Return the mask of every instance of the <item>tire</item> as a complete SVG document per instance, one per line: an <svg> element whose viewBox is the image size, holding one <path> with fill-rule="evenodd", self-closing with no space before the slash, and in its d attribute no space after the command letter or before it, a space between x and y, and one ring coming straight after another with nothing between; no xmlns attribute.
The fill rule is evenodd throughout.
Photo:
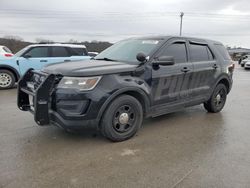
<svg viewBox="0 0 250 188"><path fill-rule="evenodd" d="M101 131L104 137L105 137L112 141L117 142L123 141L128 139L134 136L141 126L143 118L143 113L142 106L138 100L131 96L127 95L121 95L113 101L111 103L107 108L105 112L101 121Z"/></svg>
<svg viewBox="0 0 250 188"><path fill-rule="evenodd" d="M7 89L9 89L13 87L15 83L15 78L14 74L10 71L4 69L0 69L0 90Z"/></svg>
<svg viewBox="0 0 250 188"><path fill-rule="evenodd" d="M216 113L220 112L223 108L226 102L227 94L227 89L225 85L223 84L218 84L213 92L212 96L211 97L208 101L204 103L204 107L207 111L212 113Z"/></svg>

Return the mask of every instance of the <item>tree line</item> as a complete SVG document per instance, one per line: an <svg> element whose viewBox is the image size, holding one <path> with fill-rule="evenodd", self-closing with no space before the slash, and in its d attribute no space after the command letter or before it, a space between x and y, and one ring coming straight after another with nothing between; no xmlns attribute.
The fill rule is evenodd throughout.
<svg viewBox="0 0 250 188"><path fill-rule="evenodd" d="M14 53L18 52L18 51L27 46L31 44L44 43L57 43L50 40L37 38L35 43L24 41L22 38L14 36L6 36L2 38L0 38L0 45L6 46L7 47ZM100 52L109 47L113 44L112 43L103 41L94 41L89 42L87 41L81 42L72 39L67 42L63 42L69 44L77 44L84 45L86 46L88 51L91 52Z"/></svg>

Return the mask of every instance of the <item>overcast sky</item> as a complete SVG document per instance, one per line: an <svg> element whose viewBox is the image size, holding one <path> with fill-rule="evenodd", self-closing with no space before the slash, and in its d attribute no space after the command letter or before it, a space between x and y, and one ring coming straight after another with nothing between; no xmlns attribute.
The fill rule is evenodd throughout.
<svg viewBox="0 0 250 188"><path fill-rule="evenodd" d="M179 35L180 15L181 10L185 13L183 21L183 35L188 36L202 37L222 41L225 45L236 46L250 47L250 1L248 0L149 0L0 0L0 37L11 35L19 36L25 40L34 41L38 38L48 39L59 42L68 41L72 39L83 41L99 40L115 42L121 39L135 36L148 35Z"/></svg>

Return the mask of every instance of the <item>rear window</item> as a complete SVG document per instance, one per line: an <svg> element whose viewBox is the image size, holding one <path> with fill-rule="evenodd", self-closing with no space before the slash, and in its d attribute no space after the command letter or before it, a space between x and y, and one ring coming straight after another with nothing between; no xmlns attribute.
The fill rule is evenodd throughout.
<svg viewBox="0 0 250 188"><path fill-rule="evenodd" d="M6 47L4 46L3 48L5 52L10 53L12 53L11 50L10 50Z"/></svg>
<svg viewBox="0 0 250 188"><path fill-rule="evenodd" d="M215 44L216 47L221 55L223 56L224 60L231 60L231 58L228 52L224 46L219 44Z"/></svg>
<svg viewBox="0 0 250 188"><path fill-rule="evenodd" d="M76 56L84 56L88 55L86 48L72 48L71 47L72 51L73 54L71 55Z"/></svg>

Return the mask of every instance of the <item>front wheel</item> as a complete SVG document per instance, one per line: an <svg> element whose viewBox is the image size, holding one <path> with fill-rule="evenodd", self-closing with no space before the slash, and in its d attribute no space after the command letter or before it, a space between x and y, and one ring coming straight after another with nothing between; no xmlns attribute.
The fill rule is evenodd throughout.
<svg viewBox="0 0 250 188"><path fill-rule="evenodd" d="M117 142L126 140L134 136L140 127L142 123L143 117L143 112L142 107L139 101L133 97L128 95L122 95L115 99L107 108L102 119L101 124L101 130L103 135L107 138L113 141Z"/></svg>
<svg viewBox="0 0 250 188"><path fill-rule="evenodd" d="M15 83L15 78L12 72L8 71L9 70L0 69L0 90L3 89L9 89L13 87Z"/></svg>
<svg viewBox="0 0 250 188"><path fill-rule="evenodd" d="M204 107L208 112L215 113L220 112L223 108L225 104L227 96L227 90L225 85L223 84L218 84L215 89L211 97L208 101L204 103Z"/></svg>

